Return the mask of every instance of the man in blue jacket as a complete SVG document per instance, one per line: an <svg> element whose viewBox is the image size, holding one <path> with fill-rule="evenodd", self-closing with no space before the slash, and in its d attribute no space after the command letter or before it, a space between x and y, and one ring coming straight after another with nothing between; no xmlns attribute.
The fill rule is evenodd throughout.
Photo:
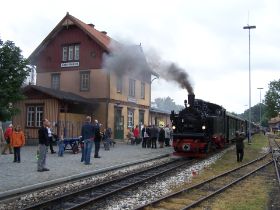
<svg viewBox="0 0 280 210"><path fill-rule="evenodd" d="M90 163L90 158L92 149L92 145L94 141L95 135L95 128L91 122L91 117L87 115L85 123L82 127L81 134L82 138L80 139L84 142L84 146L82 154L81 162L84 162L85 165L89 165Z"/></svg>

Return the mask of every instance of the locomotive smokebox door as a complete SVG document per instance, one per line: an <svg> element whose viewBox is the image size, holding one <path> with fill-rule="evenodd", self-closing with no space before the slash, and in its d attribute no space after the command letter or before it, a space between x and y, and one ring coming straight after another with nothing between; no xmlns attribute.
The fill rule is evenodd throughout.
<svg viewBox="0 0 280 210"><path fill-rule="evenodd" d="M190 151L190 145L188 144L184 144L182 147L183 150L186 151Z"/></svg>

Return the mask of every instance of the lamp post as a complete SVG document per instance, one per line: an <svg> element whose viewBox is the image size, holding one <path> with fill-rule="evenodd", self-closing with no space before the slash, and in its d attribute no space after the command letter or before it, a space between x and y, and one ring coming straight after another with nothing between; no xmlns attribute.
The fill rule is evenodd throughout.
<svg viewBox="0 0 280 210"><path fill-rule="evenodd" d="M249 33L249 124L248 139L248 144L251 144L251 67L250 52L250 31L251 29L255 29L256 27L257 26L253 26L247 25L248 26L244 26L243 29L248 29Z"/></svg>
<svg viewBox="0 0 280 210"><path fill-rule="evenodd" d="M260 128L261 126L261 90L264 88L256 88L260 90L260 106L259 104L260 108Z"/></svg>

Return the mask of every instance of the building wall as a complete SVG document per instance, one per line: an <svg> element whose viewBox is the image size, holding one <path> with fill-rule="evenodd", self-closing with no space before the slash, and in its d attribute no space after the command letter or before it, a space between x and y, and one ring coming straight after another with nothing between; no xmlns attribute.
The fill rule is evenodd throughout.
<svg viewBox="0 0 280 210"><path fill-rule="evenodd" d="M43 86L46 87L51 88L51 74L54 73L60 73L60 90L68 92L71 92L86 98L104 98L108 97L108 83L107 76L106 72L102 69L92 69L88 70L84 70L90 72L90 90L88 91L80 91L80 72L79 70L75 70L58 72L50 72L38 73L37 76L37 85Z"/></svg>
<svg viewBox="0 0 280 210"><path fill-rule="evenodd" d="M14 105L21 111L15 116L14 116L12 120L14 125L20 125L24 131L25 134L27 139L37 139L38 137L38 128L33 128L27 127L26 121L27 117L26 108L27 105L36 104L42 104L44 107L44 115L43 117L48 119L52 122L57 122L58 120L58 111L59 105L58 107L59 102L55 99L26 99L26 100L18 102Z"/></svg>
<svg viewBox="0 0 280 210"><path fill-rule="evenodd" d="M46 72L69 71L73 70L96 69L100 69L102 62L102 57L104 50L91 38L80 29L73 25L68 27L65 27L55 35L46 47L40 52L40 56L35 63L37 67L37 73ZM80 58L79 63L80 63L79 67L71 67L63 68L61 67L62 59L62 46L69 44L76 44L74 43L80 44Z"/></svg>
<svg viewBox="0 0 280 210"><path fill-rule="evenodd" d="M123 86L122 91L121 93L117 92L117 78L115 74L110 74L110 98L119 101L127 101L131 99L135 99L136 103L137 104L147 106L151 105L150 104L150 85L149 83L142 80L140 79L142 78L132 77L127 75L123 75L122 77L123 81L122 84ZM136 80L135 89L135 97L130 97L129 94L129 79L132 78ZM145 84L145 98L143 99L141 99L141 82L144 82Z"/></svg>

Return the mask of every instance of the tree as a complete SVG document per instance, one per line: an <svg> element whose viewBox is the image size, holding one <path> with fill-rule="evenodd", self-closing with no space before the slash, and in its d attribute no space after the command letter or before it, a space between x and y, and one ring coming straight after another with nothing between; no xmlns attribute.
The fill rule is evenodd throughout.
<svg viewBox="0 0 280 210"><path fill-rule="evenodd" d="M277 81L273 81L269 83L269 89L266 94L265 97L265 103L267 107L266 111L266 115L269 119L277 116L280 112L280 79Z"/></svg>
<svg viewBox="0 0 280 210"><path fill-rule="evenodd" d="M172 100L169 96L165 98L157 98L156 97L155 102L158 108L164 110L169 111L173 110L177 112L183 108L183 106L177 105L176 104L173 100L173 98Z"/></svg>
<svg viewBox="0 0 280 210"><path fill-rule="evenodd" d="M19 111L12 105L16 102L23 99L24 97L21 92L20 89L26 78L29 74L30 68L28 65L28 60L24 58L21 54L20 48L16 46L12 41L8 41L4 42L0 38L0 96L1 100L0 101L0 121L8 120Z"/></svg>

